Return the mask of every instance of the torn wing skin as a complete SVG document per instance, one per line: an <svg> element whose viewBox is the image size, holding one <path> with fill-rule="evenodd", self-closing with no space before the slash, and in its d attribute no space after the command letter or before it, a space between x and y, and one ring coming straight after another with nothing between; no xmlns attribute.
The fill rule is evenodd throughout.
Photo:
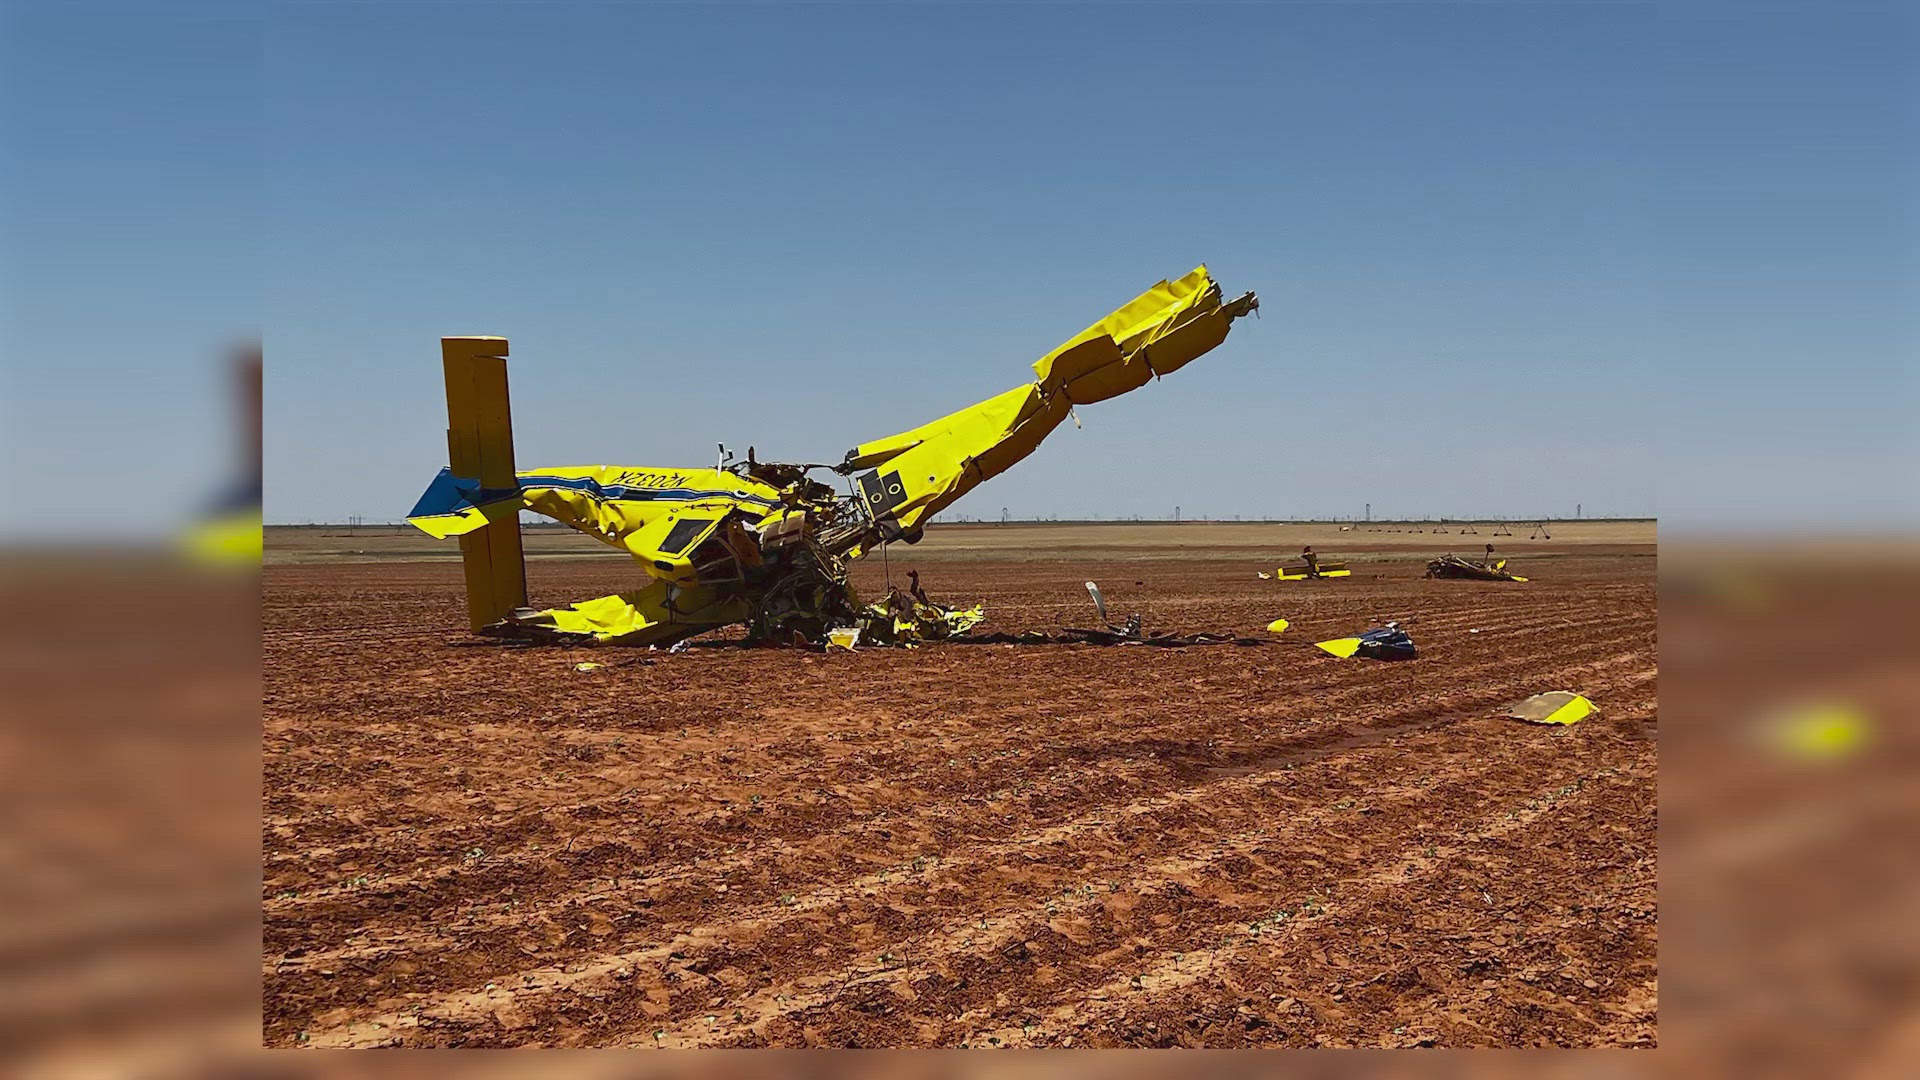
<svg viewBox="0 0 1920 1080"><path fill-rule="evenodd" d="M636 645L670 645L703 632L745 620L751 613L751 605L741 596L721 596L717 590L700 586L682 588L658 579L640 589L537 612L517 612L510 625L517 629L542 629L561 634Z"/></svg>
<svg viewBox="0 0 1920 1080"><path fill-rule="evenodd" d="M857 478L862 502L878 527L881 542L915 534L928 519L983 482L1028 456L1063 419L1072 406L1102 401L1145 385L1151 379L1177 370L1224 341L1233 320L1258 308L1252 292L1227 302L1203 265L1175 282L1162 281L1034 363L1036 380L914 429L854 447L835 470L845 474L868 470Z"/></svg>

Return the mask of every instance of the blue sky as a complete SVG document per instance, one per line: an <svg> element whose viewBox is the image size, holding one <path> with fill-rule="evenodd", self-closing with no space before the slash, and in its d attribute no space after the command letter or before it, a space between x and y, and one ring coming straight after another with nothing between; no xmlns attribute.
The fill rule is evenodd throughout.
<svg viewBox="0 0 1920 1080"><path fill-rule="evenodd" d="M1150 283L1206 262L1230 292L1259 291L1263 315L1176 377L1095 407L952 514L1191 516L1508 515L1660 513L1667 522L1912 520L1916 227L1915 16L1901 5L1354 4L557 4L231 6L11 11L7 16L7 374L13 443L91 468L123 467L127 443L160 444L189 467L152 481L161 494L206 486L228 444L216 348L258 325L267 345L267 520L398 519L445 458L436 338L459 332L508 336L521 464L704 464L721 441L775 458L822 460L1019 383L1033 359ZM99 513L78 494L8 499L10 521Z"/></svg>

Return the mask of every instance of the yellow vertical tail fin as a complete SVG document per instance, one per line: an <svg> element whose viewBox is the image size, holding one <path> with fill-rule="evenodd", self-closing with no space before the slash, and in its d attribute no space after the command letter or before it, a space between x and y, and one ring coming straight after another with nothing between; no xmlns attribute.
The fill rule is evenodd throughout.
<svg viewBox="0 0 1920 1080"><path fill-rule="evenodd" d="M451 337L442 339L443 366L447 394L449 465L454 476L477 478L484 489L508 490L516 486L506 363L508 340L496 337ZM460 535L471 629L478 630L527 604L524 558L516 510L490 526Z"/></svg>

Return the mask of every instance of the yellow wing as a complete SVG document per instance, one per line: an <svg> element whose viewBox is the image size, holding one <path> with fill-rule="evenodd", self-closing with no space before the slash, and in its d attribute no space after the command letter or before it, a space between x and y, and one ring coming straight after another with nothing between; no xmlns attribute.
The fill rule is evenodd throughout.
<svg viewBox="0 0 1920 1080"><path fill-rule="evenodd" d="M1152 377L1169 374L1223 342L1233 320L1255 309L1258 301L1251 293L1223 304L1219 287L1203 266L1174 282L1161 282L1034 363L1036 380L917 428L855 447L838 468L842 474L869 469L858 481L869 514L900 532L910 532L973 488L1027 456L1064 419L1070 407L1105 400L1144 385Z"/></svg>

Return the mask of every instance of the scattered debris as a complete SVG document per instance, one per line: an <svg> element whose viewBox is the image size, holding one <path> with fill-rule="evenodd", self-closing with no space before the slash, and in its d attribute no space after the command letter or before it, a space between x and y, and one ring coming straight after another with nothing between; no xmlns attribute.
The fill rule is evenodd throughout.
<svg viewBox="0 0 1920 1080"><path fill-rule="evenodd" d="M1103 596L1095 581L1086 581L1085 585L1095 605L1096 611L1105 629L1087 629L1067 628L1064 633L1078 636L1085 640L1113 638L1101 643L1124 643L1142 639L1143 617L1140 613L1131 614L1124 625L1117 625L1111 622Z"/></svg>
<svg viewBox="0 0 1920 1080"><path fill-rule="evenodd" d="M1290 625L1289 621L1284 618L1279 618L1270 623L1266 628L1269 632L1278 633L1285 631Z"/></svg>
<svg viewBox="0 0 1920 1080"><path fill-rule="evenodd" d="M859 631L857 640L865 644L913 647L922 641L938 641L969 631L985 620L984 607L978 604L966 609L950 608L931 602L919 585L917 572L912 572L910 591L905 593L891 587L884 599L859 610L856 622L851 625Z"/></svg>
<svg viewBox="0 0 1920 1080"><path fill-rule="evenodd" d="M1042 631L1024 631L1016 633L1003 632L957 635L947 639L951 643L975 645L1019 645L1048 644L1068 640Z"/></svg>
<svg viewBox="0 0 1920 1080"><path fill-rule="evenodd" d="M594 662L581 662L574 665L574 670L578 672L589 672L602 668L604 665Z"/></svg>
<svg viewBox="0 0 1920 1080"><path fill-rule="evenodd" d="M1182 646L1224 644L1260 645L1264 643L1259 639L1238 637L1232 634L1200 633L1182 635L1164 631L1148 634L1143 630L1143 616L1139 613L1130 614L1123 625L1112 623L1104 597L1096 582L1086 581L1085 585L1104 626L1100 628L1083 628L1067 627L1054 634L1032 631L1015 635L1001 634L971 636L960 640L975 644L1015 644L1082 643L1108 645L1127 645Z"/></svg>
<svg viewBox="0 0 1920 1080"><path fill-rule="evenodd" d="M1177 634L1165 631L1142 635L1137 629L1130 631L1125 627L1112 627L1104 630L1089 628L1064 628L1058 632L1028 631L1017 633L1001 633L956 635L947 639L951 643L981 645L1001 644L1010 645L1065 644L1125 645L1171 647L1218 645L1262 646L1269 643L1262 639L1223 633L1207 633Z"/></svg>
<svg viewBox="0 0 1920 1080"><path fill-rule="evenodd" d="M1339 658L1349 658L1355 655L1382 660L1405 660L1417 657L1417 650L1409 634L1396 622L1389 622L1383 627L1373 629L1356 636L1314 643L1317 647Z"/></svg>
<svg viewBox="0 0 1920 1080"><path fill-rule="evenodd" d="M1110 623L1108 612L1102 595L1096 583L1088 580L1085 585L1094 603L1100 619L1101 623Z"/></svg>
<svg viewBox="0 0 1920 1080"><path fill-rule="evenodd" d="M747 621L746 645L814 648L895 645L911 647L921 641L938 640L971 630L986 618L982 605L956 610L930 601L920 584L917 571L909 571L909 590L890 587L885 597L874 603L864 605L844 576L825 581L800 579L770 589ZM607 638L561 628L545 613L521 608L500 623L482 629L485 635L519 640L580 642L594 638L639 644L631 638ZM670 654L688 650L691 639L682 638L665 647ZM620 596L576 606L581 609L611 601L619 607L627 602ZM645 648L656 651L664 646L649 642ZM853 638L841 631L859 631Z"/></svg>
<svg viewBox="0 0 1920 1080"><path fill-rule="evenodd" d="M1511 573L1505 570L1507 560L1503 559L1491 563L1471 561L1450 553L1430 562L1424 576L1430 578L1525 582L1526 578Z"/></svg>
<svg viewBox="0 0 1920 1080"><path fill-rule="evenodd" d="M1588 699L1572 691L1554 691L1535 695L1512 704L1504 715L1513 718L1541 724L1571 724L1587 718L1594 710Z"/></svg>

